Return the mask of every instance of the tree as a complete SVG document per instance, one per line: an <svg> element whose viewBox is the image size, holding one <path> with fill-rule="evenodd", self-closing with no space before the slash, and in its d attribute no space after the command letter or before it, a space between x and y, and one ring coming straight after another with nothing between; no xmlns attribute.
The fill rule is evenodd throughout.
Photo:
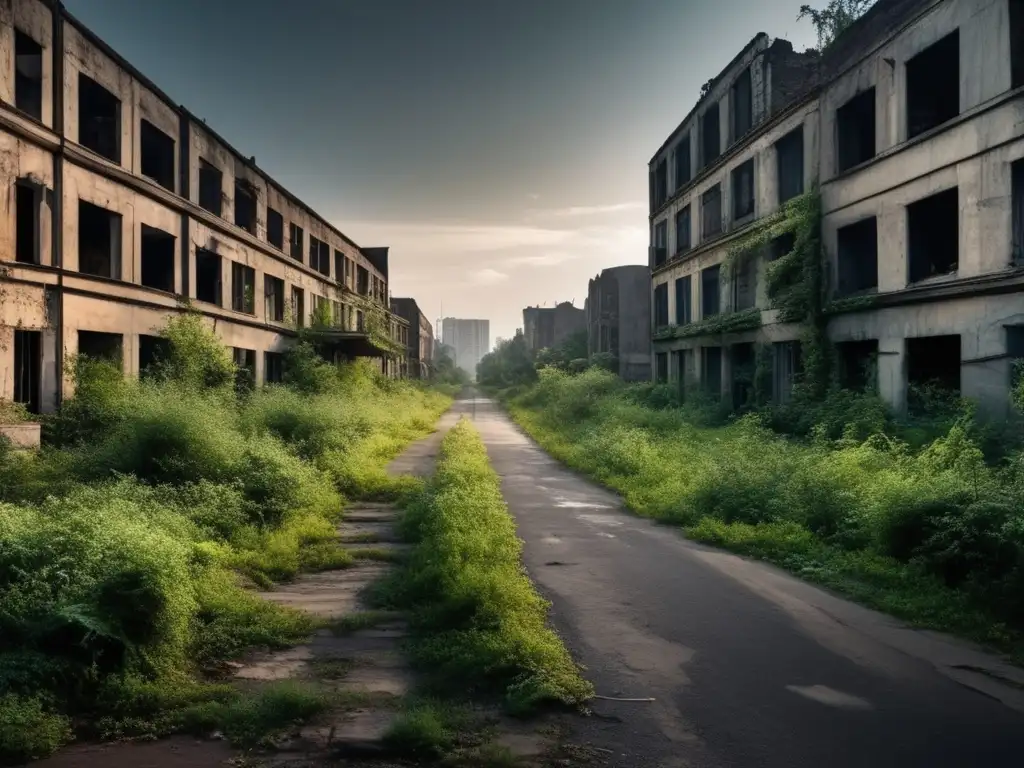
<svg viewBox="0 0 1024 768"><path fill-rule="evenodd" d="M526 345L525 338L521 330L517 330L516 334L512 339L500 341L494 350L483 357L477 368L477 381L484 386L503 388L530 383L537 379L537 373Z"/></svg>
<svg viewBox="0 0 1024 768"><path fill-rule="evenodd" d="M457 367L449 345L439 344L432 362L433 373L431 378L440 383L464 386L469 383L469 375L463 370Z"/></svg>
<svg viewBox="0 0 1024 768"><path fill-rule="evenodd" d="M824 9L815 9L808 5L802 5L797 20L801 20L806 17L810 18L816 30L818 38L818 48L822 51L834 42L840 34L874 4L874 0L830 0Z"/></svg>

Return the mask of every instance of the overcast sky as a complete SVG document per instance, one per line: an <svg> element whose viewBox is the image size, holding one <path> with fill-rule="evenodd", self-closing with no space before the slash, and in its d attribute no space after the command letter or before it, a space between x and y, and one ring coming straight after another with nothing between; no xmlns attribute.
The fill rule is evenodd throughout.
<svg viewBox="0 0 1024 768"><path fill-rule="evenodd" d="M244 154L362 246L390 245L392 295L415 297L426 315L490 318L492 337L509 336L522 324L522 307L573 299L582 308L588 280L605 267L647 261L647 160L695 103L700 89L758 32L790 39L798 51L816 43L809 21L796 22L800 0L454 0L64 0L67 8L178 102L200 116Z"/></svg>

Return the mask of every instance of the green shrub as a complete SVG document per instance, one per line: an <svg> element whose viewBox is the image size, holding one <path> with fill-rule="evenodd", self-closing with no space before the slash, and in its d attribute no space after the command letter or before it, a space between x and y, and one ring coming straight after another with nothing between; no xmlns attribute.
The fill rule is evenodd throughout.
<svg viewBox="0 0 1024 768"><path fill-rule="evenodd" d="M39 697L25 697L12 694L2 694L0 698L0 764L12 764L45 757L51 754L71 738L70 724L66 717L47 711Z"/></svg>

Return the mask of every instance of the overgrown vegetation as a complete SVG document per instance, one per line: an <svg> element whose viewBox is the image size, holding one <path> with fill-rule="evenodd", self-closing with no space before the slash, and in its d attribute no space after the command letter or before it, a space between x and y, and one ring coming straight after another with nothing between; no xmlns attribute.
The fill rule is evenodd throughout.
<svg viewBox="0 0 1024 768"><path fill-rule="evenodd" d="M546 626L547 604L535 591L520 562L521 544L502 496L498 476L490 466L483 443L469 422L462 420L443 439L436 474L403 518L402 529L415 546L405 565L381 589L382 602L388 607L409 610L414 639L413 659L439 687L457 680L463 695L465 681L476 681L481 692L500 692L510 712L525 713L545 702L578 703L592 694L559 637Z"/></svg>
<svg viewBox="0 0 1024 768"><path fill-rule="evenodd" d="M302 640L313 627L310 617L269 603L243 588L247 578L260 584L289 579L301 570L336 567L351 560L336 544L336 526L346 496L392 496L403 488L388 480L383 465L411 439L426 433L448 402L444 395L378 377L365 364L327 365L304 343L288 354L288 384L237 395L230 356L196 314L174 319L163 332L169 353L143 381L123 380L118 366L82 359L75 362L76 395L43 424L47 447L37 455L17 454L0 444L0 737L0 763L47 754L67 739L71 724L88 735L91 724L106 734L160 733L187 726L198 705L221 715L227 729L256 703L214 696L202 676L254 646L279 647Z"/></svg>
<svg viewBox="0 0 1024 768"><path fill-rule="evenodd" d="M875 0L830 0L823 9L815 9L808 5L802 5L797 20L809 18L816 29L818 40L818 50L823 51L829 46L855 21L874 4Z"/></svg>

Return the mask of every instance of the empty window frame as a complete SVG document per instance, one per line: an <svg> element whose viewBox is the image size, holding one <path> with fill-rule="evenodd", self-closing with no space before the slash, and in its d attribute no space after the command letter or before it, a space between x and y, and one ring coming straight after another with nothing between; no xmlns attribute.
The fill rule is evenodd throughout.
<svg viewBox="0 0 1024 768"><path fill-rule="evenodd" d="M175 140L147 120L140 119L140 141L141 173L169 191L175 191Z"/></svg>
<svg viewBox="0 0 1024 768"><path fill-rule="evenodd" d="M654 267L658 267L665 263L668 255L667 240L667 221L663 220L655 224L653 231L652 258L652 263Z"/></svg>
<svg viewBox="0 0 1024 768"><path fill-rule="evenodd" d="M15 106L21 111L37 120L42 120L43 85L43 48L32 37L15 28Z"/></svg>
<svg viewBox="0 0 1024 768"><path fill-rule="evenodd" d="M837 294L847 295L876 288L878 283L878 252L877 219L872 216L837 230Z"/></svg>
<svg viewBox="0 0 1024 768"><path fill-rule="evenodd" d="M719 104L716 102L708 106L701 119L702 168L708 165L721 156L721 140Z"/></svg>
<svg viewBox="0 0 1024 768"><path fill-rule="evenodd" d="M933 276L954 273L958 268L959 240L959 211L958 188L955 187L915 202L907 206L909 282L913 283Z"/></svg>
<svg viewBox="0 0 1024 768"><path fill-rule="evenodd" d="M284 250L284 221L281 213L268 206L267 209L267 237L268 243L281 250Z"/></svg>
<svg viewBox="0 0 1024 768"><path fill-rule="evenodd" d="M255 315L255 270L250 266L236 262L232 262L232 310Z"/></svg>
<svg viewBox="0 0 1024 768"><path fill-rule="evenodd" d="M138 351L139 365L139 376L144 379L155 376L159 371L161 364L170 358L170 341L162 337L140 334Z"/></svg>
<svg viewBox="0 0 1024 768"><path fill-rule="evenodd" d="M730 347L730 365L732 401L733 409L738 411L752 404L754 397L754 385L756 362L754 344L750 342L734 344Z"/></svg>
<svg viewBox="0 0 1024 768"><path fill-rule="evenodd" d="M720 265L714 265L701 271L701 286L700 284L702 319L706 319L720 313Z"/></svg>
<svg viewBox="0 0 1024 768"><path fill-rule="evenodd" d="M912 138L948 121L959 114L960 71L959 64L959 30L955 30L909 60L906 65L907 138Z"/></svg>
<svg viewBox="0 0 1024 768"><path fill-rule="evenodd" d="M754 162L752 158L733 169L731 176L732 195L733 205L733 221L738 221L754 214L755 205L754 198Z"/></svg>
<svg viewBox="0 0 1024 768"><path fill-rule="evenodd" d="M200 158L199 163L199 206L217 216L222 216L223 196L223 175L219 168Z"/></svg>
<svg viewBox="0 0 1024 768"><path fill-rule="evenodd" d="M690 388L694 382L694 349L684 349L676 351L676 373L681 397L685 398L686 390Z"/></svg>
<svg viewBox="0 0 1024 768"><path fill-rule="evenodd" d="M837 172L841 173L873 158L876 153L876 93L873 87L855 96L838 109L836 113L837 149Z"/></svg>
<svg viewBox="0 0 1024 768"><path fill-rule="evenodd" d="M26 180L19 179L14 185L15 203L15 261L23 263L40 263L40 209L41 187Z"/></svg>
<svg viewBox="0 0 1024 768"><path fill-rule="evenodd" d="M668 282L659 284L654 287L654 322L655 328L661 328L669 324L668 298Z"/></svg>
<svg viewBox="0 0 1024 768"><path fill-rule="evenodd" d="M680 326L692 323L692 275L686 275L675 280L675 323Z"/></svg>
<svg viewBox="0 0 1024 768"><path fill-rule="evenodd" d="M121 215L82 200L79 200L78 238L79 242L79 273L115 279L121 279L121 235L122 219Z"/></svg>
<svg viewBox="0 0 1024 768"><path fill-rule="evenodd" d="M238 392L250 391L255 387L256 377L256 350L248 349L232 347L233 357L233 361L236 367L235 387Z"/></svg>
<svg viewBox="0 0 1024 768"><path fill-rule="evenodd" d="M701 199L702 228L701 235L703 241L722 233L721 185L717 184L702 194Z"/></svg>
<svg viewBox="0 0 1024 768"><path fill-rule="evenodd" d="M196 300L218 306L222 306L222 278L221 257L215 252L200 248L196 250Z"/></svg>
<svg viewBox="0 0 1024 768"><path fill-rule="evenodd" d="M705 393L714 398L721 398L722 382L722 348L718 346L701 347L701 383Z"/></svg>
<svg viewBox="0 0 1024 768"><path fill-rule="evenodd" d="M338 283L344 284L346 274L346 260L343 252L336 249L334 252L334 280Z"/></svg>
<svg viewBox="0 0 1024 768"><path fill-rule="evenodd" d="M776 143L778 186L778 197L780 205L804 192L804 130L802 125L798 128L792 131Z"/></svg>
<svg viewBox="0 0 1024 768"><path fill-rule="evenodd" d="M856 391L867 391L875 389L877 385L877 374L878 340L871 339L867 340L840 342L836 344L836 357L838 364L839 386L844 389Z"/></svg>
<svg viewBox="0 0 1024 768"><path fill-rule="evenodd" d="M36 414L40 413L41 393L42 350L42 331L14 329L14 401L25 406L30 413Z"/></svg>
<svg viewBox="0 0 1024 768"><path fill-rule="evenodd" d="M141 245L140 249L141 271L141 282L143 286L170 293L175 292L175 250L176 238L167 232L142 224L141 229Z"/></svg>
<svg viewBox="0 0 1024 768"><path fill-rule="evenodd" d="M1011 264L1015 266L1024 266L1024 160L1019 160L1012 163L1011 168L1011 188L1012 226L1011 241L1012 245L1011 258Z"/></svg>
<svg viewBox="0 0 1024 768"><path fill-rule="evenodd" d="M736 260L731 268L732 278L732 307L735 312L754 308L756 304L757 278L757 259L750 257L741 257Z"/></svg>
<svg viewBox="0 0 1024 768"><path fill-rule="evenodd" d="M908 390L907 404L910 413L920 413L928 409L928 404L934 402L935 396L955 398L959 396L961 385L961 339L959 335L906 338L906 363Z"/></svg>
<svg viewBox="0 0 1024 768"><path fill-rule="evenodd" d="M266 384L281 383L284 381L284 354L279 352L272 352L268 351L264 353L264 379Z"/></svg>
<svg viewBox="0 0 1024 768"><path fill-rule="evenodd" d="M1005 326L1006 338L1006 352L1009 363L1010 378L1009 383L1011 387L1016 387L1024 373L1024 326Z"/></svg>
<svg viewBox="0 0 1024 768"><path fill-rule="evenodd" d="M306 319L305 312L304 290L293 285L291 295L291 310L292 320L298 328L304 327Z"/></svg>
<svg viewBox="0 0 1024 768"><path fill-rule="evenodd" d="M285 315L285 284L282 279L269 275L264 274L265 302L265 318L270 321L283 322Z"/></svg>
<svg viewBox="0 0 1024 768"><path fill-rule="evenodd" d="M750 130L753 124L753 100L751 71L748 67L741 73L733 84L731 90L732 130L732 143L736 142Z"/></svg>
<svg viewBox="0 0 1024 768"><path fill-rule="evenodd" d="M668 380L668 353L656 353L656 365L655 370L657 383L666 383Z"/></svg>
<svg viewBox="0 0 1024 768"><path fill-rule="evenodd" d="M234 221L235 225L255 236L257 229L257 189L250 181L243 179L236 179L234 185L235 198L234 203Z"/></svg>
<svg viewBox="0 0 1024 768"><path fill-rule="evenodd" d="M303 262L303 250L304 232L303 228L291 221L289 227L290 256L298 262Z"/></svg>
<svg viewBox="0 0 1024 768"><path fill-rule="evenodd" d="M357 266L357 292L359 295L368 296L370 292L370 273L364 266Z"/></svg>
<svg viewBox="0 0 1024 768"><path fill-rule="evenodd" d="M77 332L78 344L78 354L94 360L99 360L112 363L120 367L123 361L123 335L119 334L80 330Z"/></svg>
<svg viewBox="0 0 1024 768"><path fill-rule="evenodd" d="M315 237L310 236L309 261L310 266L325 276L330 276L330 246L325 242Z"/></svg>
<svg viewBox="0 0 1024 768"><path fill-rule="evenodd" d="M674 152L675 190L677 190L690 181L691 175L691 159L690 134L688 131L676 145Z"/></svg>
<svg viewBox="0 0 1024 768"><path fill-rule="evenodd" d="M676 250L677 254L685 252L691 248L691 221L692 217L691 210L691 206L689 204L676 213L675 222Z"/></svg>
<svg viewBox="0 0 1024 768"><path fill-rule="evenodd" d="M78 82L78 120L79 144L115 163L120 163L121 135L121 102L115 95L83 73L79 73Z"/></svg>
<svg viewBox="0 0 1024 768"><path fill-rule="evenodd" d="M773 378L772 389L773 401L778 404L788 403L792 397L793 388L801 371L802 364L800 343L796 341L774 342L772 346L773 358Z"/></svg>
<svg viewBox="0 0 1024 768"><path fill-rule="evenodd" d="M773 239L768 243L767 250L767 258L769 262L775 261L787 255L793 251L795 247L795 233L791 231L782 234Z"/></svg>
<svg viewBox="0 0 1024 768"><path fill-rule="evenodd" d="M653 207L656 211L665 203L668 197L668 167L666 159L662 159L656 166L654 177Z"/></svg>
<svg viewBox="0 0 1024 768"><path fill-rule="evenodd" d="M1024 85L1024 2L1020 0L1009 0L1009 24L1011 67L1011 88L1017 88Z"/></svg>

